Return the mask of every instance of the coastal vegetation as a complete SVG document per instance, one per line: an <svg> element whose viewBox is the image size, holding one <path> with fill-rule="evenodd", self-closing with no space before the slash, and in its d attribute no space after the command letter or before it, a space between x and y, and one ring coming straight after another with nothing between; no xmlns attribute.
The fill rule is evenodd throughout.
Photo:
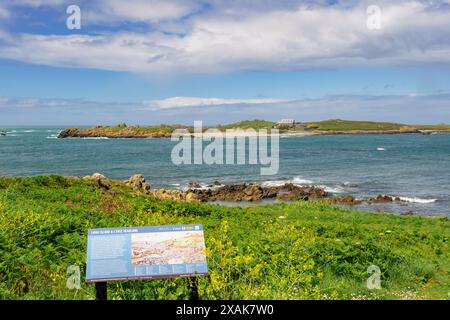
<svg viewBox="0 0 450 320"><path fill-rule="evenodd" d="M237 128L242 129L251 129L258 130L263 129L270 130L276 123L276 122L254 119L256 120L247 120L234 123L225 125L221 125L217 127L220 130L233 129Z"/></svg>
<svg viewBox="0 0 450 320"><path fill-rule="evenodd" d="M387 122L359 121L353 121L337 119L329 120L315 122L306 122L307 126L315 130L322 131L395 131L404 132L424 130L439 131L450 131L450 125L445 124L429 125L409 125L397 123Z"/></svg>
<svg viewBox="0 0 450 320"><path fill-rule="evenodd" d="M402 124L393 123L387 122L381 122L359 121L353 121L345 120L336 119L332 120L328 120L316 122L308 123L307 124L312 126L315 130L324 131L345 131L362 130L367 131L374 130L378 131L387 130L399 130L403 127L409 127Z"/></svg>
<svg viewBox="0 0 450 320"><path fill-rule="evenodd" d="M410 125L386 122L356 121L335 119L323 121L299 123L291 128L280 129L280 133L297 134L301 135L306 134L348 134L371 133L387 133L385 134L430 132L435 131L450 132L450 125L445 124L429 125ZM59 138L80 137L98 137L121 138L145 138L152 137L156 138L165 137L170 137L173 131L177 129L187 129L190 133L194 130L192 126L180 125L170 125L166 124L150 126L129 125L122 123L115 126L97 126L90 128L69 128L64 130L59 134ZM269 130L276 126L276 122L255 119L238 122L231 124L212 126L222 131L229 129L252 129L257 130L264 129ZM205 126L203 130L210 128Z"/></svg>
<svg viewBox="0 0 450 320"><path fill-rule="evenodd" d="M59 138L74 137L99 137L122 138L135 138L158 137L169 137L174 130L178 128L185 128L185 126L169 125L147 126L141 126L137 125L129 126L123 123L116 126L101 126L101 125L90 128L69 128L60 133Z"/></svg>
<svg viewBox="0 0 450 320"><path fill-rule="evenodd" d="M382 213L367 213L330 206L322 202L300 201L272 205L241 207L229 207L209 204L162 200L143 193L124 183L112 180L99 183L85 179L56 176L39 176L30 178L0 178L0 299L93 299L95 295L93 284L84 284L87 232L89 228L201 223L205 226L205 236L210 277L201 277L198 282L200 299L448 299L450 272L450 223L447 217L402 216ZM177 279L112 282L108 284L109 299L183 299L189 296L189 285L187 279ZM71 265L80 266L82 277L81 290L70 290L66 287L67 269ZM370 265L377 265L381 271L381 290L369 290L366 285ZM148 189L147 185L139 186Z"/></svg>

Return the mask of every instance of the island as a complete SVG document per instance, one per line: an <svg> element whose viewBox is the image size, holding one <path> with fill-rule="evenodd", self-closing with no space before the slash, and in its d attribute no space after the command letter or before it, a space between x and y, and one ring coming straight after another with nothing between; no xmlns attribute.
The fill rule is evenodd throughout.
<svg viewBox="0 0 450 320"><path fill-rule="evenodd" d="M277 122L255 119L211 127L204 127L203 131L213 128L223 131L234 129L242 129L243 130L252 129L256 130L265 129L270 133L271 129L278 129L281 135L303 136L308 135L326 135L349 134L396 134L419 133L425 134L442 133L450 133L450 124L421 125L396 123L388 122L358 121L335 119L313 122L299 122L292 119L283 119ZM185 129L191 133L195 132L193 127L179 124L171 125L165 124L149 126L131 125L122 123L115 126L106 126L100 125L89 128L68 128L61 131L57 138L88 138L93 137L120 138L169 138L175 129Z"/></svg>

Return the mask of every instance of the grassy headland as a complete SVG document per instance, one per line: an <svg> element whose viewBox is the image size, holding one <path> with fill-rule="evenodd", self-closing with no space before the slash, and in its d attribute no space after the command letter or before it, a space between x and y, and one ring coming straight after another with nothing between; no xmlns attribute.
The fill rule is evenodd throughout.
<svg viewBox="0 0 450 320"><path fill-rule="evenodd" d="M316 122L309 122L303 123L291 128L280 128L280 133L297 135L312 134L385 134L415 133L431 131L450 132L450 125L443 124L433 125L408 125L396 123L383 122L353 121L335 119ZM152 137L156 138L165 137L170 137L173 131L181 128L186 129L190 132L193 132L193 127L177 125L139 126L137 125L129 126L125 124L120 124L116 126L97 126L89 129L71 128L63 130L59 136L60 138L79 137L98 137L121 138L147 138ZM275 126L275 122L263 120L248 120L230 124L213 127L223 131L230 129L255 129L253 130L265 129L269 130ZM207 130L208 126L202 129Z"/></svg>
<svg viewBox="0 0 450 320"><path fill-rule="evenodd" d="M322 132L357 132L361 131L368 132L402 133L426 131L450 131L450 125L445 124L429 125L413 125L396 123L386 122L358 121L353 121L337 119L328 120L317 122L308 122L307 126L315 131Z"/></svg>
<svg viewBox="0 0 450 320"><path fill-rule="evenodd" d="M87 232L88 228L197 223L204 223L209 268L211 277L198 279L200 299L411 299L447 299L449 295L450 263L450 223L447 217L401 216L377 213L365 213L329 206L323 203L302 201L285 204L245 207L227 207L215 205L158 200L154 197L137 193L123 183L112 181L109 190L81 179L51 176L28 178L0 178L0 299L91 299L95 296L93 284L84 284ZM110 299L178 299L188 297L189 289L186 279L113 282L108 285ZM67 268L70 264L80 266L82 275L82 289L74 292L66 288ZM366 289L367 269L372 264L381 268L381 290Z"/></svg>
<svg viewBox="0 0 450 320"><path fill-rule="evenodd" d="M317 122L308 122L307 125L316 130L321 131L352 131L356 130L373 131L382 131L399 130L404 127L404 128L411 129L411 128L416 129L415 127L407 125L395 123L385 122L356 121L353 121L336 119L334 120L328 120Z"/></svg>

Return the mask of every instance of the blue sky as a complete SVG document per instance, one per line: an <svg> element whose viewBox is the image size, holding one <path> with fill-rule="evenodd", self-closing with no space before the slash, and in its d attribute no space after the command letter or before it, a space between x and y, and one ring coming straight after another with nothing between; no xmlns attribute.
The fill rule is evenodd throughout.
<svg viewBox="0 0 450 320"><path fill-rule="evenodd" d="M450 1L330 1L266 0L262 1L176 0L133 0L124 2L117 0L81 1L49 0L5 0L0 3L0 125L80 125L111 124L122 122L145 124L170 123L189 123L197 119L212 124L255 118L276 119L290 116L299 120L315 120L338 118L424 123L450 122ZM69 30L66 26L67 6L75 3L81 8L81 30ZM380 29L370 29L366 20L374 17L366 9L374 4L380 8Z"/></svg>

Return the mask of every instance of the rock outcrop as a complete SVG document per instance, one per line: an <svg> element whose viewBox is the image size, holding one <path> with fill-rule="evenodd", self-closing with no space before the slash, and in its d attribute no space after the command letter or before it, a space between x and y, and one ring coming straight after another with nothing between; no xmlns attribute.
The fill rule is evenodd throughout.
<svg viewBox="0 0 450 320"><path fill-rule="evenodd" d="M157 198L159 199L166 200L187 201L187 193L180 190L168 189L151 189L153 190L149 190L148 194L152 195ZM194 201L193 199L190 201Z"/></svg>
<svg viewBox="0 0 450 320"><path fill-rule="evenodd" d="M195 182L189 182L188 187L191 188L201 188L201 185L199 183Z"/></svg>
<svg viewBox="0 0 450 320"><path fill-rule="evenodd" d="M115 181L115 184L124 184L132 188L133 190L165 200L171 200L191 202L213 202L217 201L230 202L253 202L268 199L283 201L311 200L327 198L328 194L323 188L310 185L305 186L287 183L277 186L266 186L255 183L243 184L235 184L223 185L219 181L215 181L207 187L202 187L198 182L189 182L187 190L167 189L151 189L150 183L146 181L142 174L136 174L123 182ZM328 204L351 205L386 203L402 201L401 197L386 195L379 195L373 198L357 199L350 195L342 196L324 199ZM105 176L99 173L94 173L93 175L82 177L83 180L91 182L96 186L107 190L111 189L111 181Z"/></svg>
<svg viewBox="0 0 450 320"><path fill-rule="evenodd" d="M352 205L367 204L389 203L394 202L404 202L401 198L397 196L383 195L379 195L373 198L363 199L356 199L351 195L346 195L344 196L327 199L327 203L332 204Z"/></svg>
<svg viewBox="0 0 450 320"><path fill-rule="evenodd" d="M87 176L83 177L83 180L88 181L101 188L108 190L111 188L111 184L109 179L105 176L99 173L95 173L90 176Z"/></svg>
<svg viewBox="0 0 450 320"><path fill-rule="evenodd" d="M131 177L125 182L126 184L127 185L133 188L133 190L147 192L150 190L150 183L148 183L145 179L142 174L136 174Z"/></svg>
<svg viewBox="0 0 450 320"><path fill-rule="evenodd" d="M85 136L81 134L79 129L64 129L59 133L57 138L63 139L64 138L75 137L73 138L85 137Z"/></svg>
<svg viewBox="0 0 450 320"><path fill-rule="evenodd" d="M235 202L246 201L250 202L268 199L276 199L284 201L305 200L322 198L327 196L327 192L320 188L312 186L299 186L291 184L285 184L281 186L275 186L267 187L256 184L244 184L222 185L219 183L213 188L196 188L197 184L191 184L192 187L186 191L161 189L157 190L151 190L150 194L156 197L164 199L205 202L214 201L224 201Z"/></svg>
<svg viewBox="0 0 450 320"><path fill-rule="evenodd" d="M330 204L334 204L351 205L355 205L363 203L363 200L357 199L356 199L351 195L346 195L344 196L336 197L328 199L327 202Z"/></svg>
<svg viewBox="0 0 450 320"><path fill-rule="evenodd" d="M387 203L395 201L400 201L402 200L398 197L391 196L387 195L378 195L377 197L368 199L367 202L367 203L371 204L376 203Z"/></svg>

